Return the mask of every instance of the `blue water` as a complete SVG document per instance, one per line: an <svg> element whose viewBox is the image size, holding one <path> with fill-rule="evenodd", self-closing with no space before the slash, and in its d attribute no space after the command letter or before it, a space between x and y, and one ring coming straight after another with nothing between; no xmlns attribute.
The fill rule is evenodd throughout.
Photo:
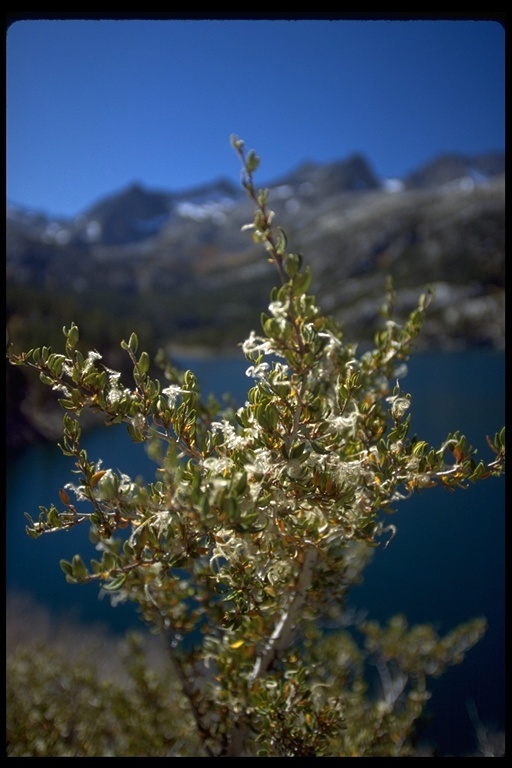
<svg viewBox="0 0 512 768"><path fill-rule="evenodd" d="M382 621L399 612L406 615L410 623L433 622L442 634L475 616L486 616L489 626L486 636L468 655L462 665L453 667L428 687L433 691L432 710L436 716L425 735L439 745L442 754L465 755L474 745L474 729L466 709L466 701L473 701L484 724L504 731L505 725L505 484L502 478L485 481L452 494L435 487L400 504L392 520L399 530L387 549L379 550L365 572L364 583L351 591L350 606L367 610L369 617ZM72 479L73 460L62 456L57 446L32 446L7 466L7 589L30 595L53 611L72 611L75 618L88 623L101 621L117 632L139 623L132 605L111 607L108 600L99 601L96 585L71 586L66 583L58 563L60 558L70 559L76 553L95 556L84 529L31 540L25 533L24 511L37 518L39 505L59 504L57 490ZM413 359L401 387L412 394L412 432L437 446L450 431L461 430L482 457L490 457L484 435L496 433L504 423L504 354L478 351L455 354L422 353ZM123 425L85 435L83 443L91 459L103 458L105 463L134 476L141 474L148 480L154 479L154 465L147 459L142 446L129 443ZM219 398L226 390L241 404L251 383L245 376L245 360L179 360L179 364L195 371L205 393L212 391Z"/></svg>

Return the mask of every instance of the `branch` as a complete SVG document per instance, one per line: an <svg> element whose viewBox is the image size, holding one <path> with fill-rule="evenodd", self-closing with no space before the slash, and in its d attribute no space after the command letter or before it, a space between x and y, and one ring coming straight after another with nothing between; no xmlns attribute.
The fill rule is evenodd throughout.
<svg viewBox="0 0 512 768"><path fill-rule="evenodd" d="M262 654L257 660L249 679L251 684L259 677L264 676L272 664L279 656L293 641L294 633L312 581L313 570L317 559L317 551L312 545L305 548L302 566L297 581L294 596L288 607L284 610L269 639ZM249 732L249 727L242 719L234 722L225 756L241 756L243 748Z"/></svg>
<svg viewBox="0 0 512 768"><path fill-rule="evenodd" d="M313 571L317 558L317 550L311 546L305 549L303 564L296 585L294 597L290 604L280 617L262 655L257 660L250 677L251 683L266 673L271 665L287 647L291 644L299 616L306 600L307 592L311 585Z"/></svg>

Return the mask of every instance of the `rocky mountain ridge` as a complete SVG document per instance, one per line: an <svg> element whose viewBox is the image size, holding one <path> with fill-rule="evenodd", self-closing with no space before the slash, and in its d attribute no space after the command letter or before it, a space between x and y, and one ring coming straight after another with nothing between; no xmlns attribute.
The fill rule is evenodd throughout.
<svg viewBox="0 0 512 768"><path fill-rule="evenodd" d="M305 163L270 186L270 207L276 211L276 221L287 230L292 250L301 251L313 267L317 291L326 310L339 315L354 334L376 316L385 273L392 274L400 290L404 312L427 283L439 286L430 339L436 337L436 346L447 348L468 344L485 344L499 347L503 345L504 237L504 155L497 152L470 158L459 155L440 156L402 180L379 180L361 154L327 165ZM176 307L174 329L181 331L187 344L187 328L204 329L207 338L232 339L228 326L245 327L250 317L258 317L274 275L242 226L252 220L253 207L244 192L223 178L207 186L181 193L146 190L135 184L94 204L83 214L70 221L56 221L14 208L7 215L7 278L10 285L37 286L38 291L62 292L78 297L93 293L149 304L171 293ZM201 307L194 318L193 306Z"/></svg>
<svg viewBox="0 0 512 768"><path fill-rule="evenodd" d="M232 354L251 329L259 330L260 312L265 309L276 276L262 249L242 227L253 219L254 207L243 190L222 179L184 193L148 190L134 184L93 204L85 213L70 220L58 220L11 206L7 216L7 330L17 350L46 344L62 350L62 327L77 322L84 348L101 350L109 367L121 369L127 362L118 343L136 330L142 347L153 355L159 347L192 355L199 347L213 355ZM454 155L438 158L401 180L379 180L361 154L326 166L307 162L268 186L276 223L287 231L290 250L302 253L314 272L313 289L322 308L342 322L346 339L361 344L370 343L378 325L386 277L391 274L397 293L396 311L399 318L412 309L427 285L433 285L436 294L417 345L420 349L451 350L484 347L503 351L505 335L505 194L504 156L499 152L473 158ZM35 434L53 434L50 403L52 395L10 365L8 375L9 442L25 442Z"/></svg>
<svg viewBox="0 0 512 768"><path fill-rule="evenodd" d="M56 218L8 204L7 217L8 235L20 234L58 245L121 245L149 239L157 235L180 218L211 219L220 223L228 210L245 200L245 193L227 179L219 179L206 185L180 192L161 191L146 189L138 183L132 183L125 188L94 203L84 212L70 219ZM379 179L362 155L356 154L347 159L328 164L304 163L285 176L266 186L278 190L278 196L308 197L310 202L348 192L429 188L452 184L469 186L484 183L504 173L504 153L490 152L472 157L455 154L440 156L412 172L402 179Z"/></svg>

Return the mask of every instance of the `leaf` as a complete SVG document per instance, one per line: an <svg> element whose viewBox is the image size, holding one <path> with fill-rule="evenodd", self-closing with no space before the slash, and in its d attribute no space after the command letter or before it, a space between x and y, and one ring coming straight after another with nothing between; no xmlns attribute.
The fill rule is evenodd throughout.
<svg viewBox="0 0 512 768"><path fill-rule="evenodd" d="M74 555L71 562L72 570L72 576L79 582L85 582L88 577L88 573L84 563L79 555Z"/></svg>
<svg viewBox="0 0 512 768"><path fill-rule="evenodd" d="M107 470L99 470L93 474L90 480L89 484L91 488L94 488L102 477L105 475Z"/></svg>
<svg viewBox="0 0 512 768"><path fill-rule="evenodd" d="M251 150L247 153L246 160L246 167L249 173L252 173L257 170L260 162L260 159L253 150Z"/></svg>
<svg viewBox="0 0 512 768"><path fill-rule="evenodd" d="M127 577L127 573L122 573L111 581L107 582L103 585L103 589L109 591L115 591L119 589L123 586L126 581Z"/></svg>
<svg viewBox="0 0 512 768"><path fill-rule="evenodd" d="M128 345L129 350L134 354L138 353L137 352L138 346L138 338L136 334L133 332L130 336L129 340Z"/></svg>
<svg viewBox="0 0 512 768"><path fill-rule="evenodd" d="M71 563L63 559L59 560L59 564L61 568L65 574L71 576L73 573L73 567Z"/></svg>
<svg viewBox="0 0 512 768"><path fill-rule="evenodd" d="M66 337L68 349L74 349L79 339L79 330L76 325L72 324L68 332L64 326L63 332Z"/></svg>
<svg viewBox="0 0 512 768"><path fill-rule="evenodd" d="M276 247L277 251L281 253L285 253L287 246L287 236L286 232L283 228L279 226L278 229L279 234L276 241ZM286 267L288 266L289 260L288 258ZM288 271L289 276L292 277L294 276L289 273Z"/></svg>
<svg viewBox="0 0 512 768"><path fill-rule="evenodd" d="M43 383L47 385L52 385L54 384L54 380L42 372L41 372L39 377L42 383Z"/></svg>
<svg viewBox="0 0 512 768"><path fill-rule="evenodd" d="M312 278L312 273L309 264L302 273L297 273L293 280L293 290L296 295L307 292L311 284Z"/></svg>
<svg viewBox="0 0 512 768"><path fill-rule="evenodd" d="M139 373L144 374L148 372L150 365L150 361L148 353L145 351L143 351L139 359L138 364Z"/></svg>

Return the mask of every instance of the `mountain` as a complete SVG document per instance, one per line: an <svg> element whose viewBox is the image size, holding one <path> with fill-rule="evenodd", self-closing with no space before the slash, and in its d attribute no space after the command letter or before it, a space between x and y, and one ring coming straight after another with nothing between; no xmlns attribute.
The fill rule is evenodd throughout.
<svg viewBox="0 0 512 768"><path fill-rule="evenodd" d="M148 189L136 183L92 204L85 212L72 219L55 219L10 205L7 212L7 330L17 350L46 344L61 350L63 325L78 324L84 349L101 349L109 366L121 369L128 362L118 343L135 329L141 345L153 355L160 346L170 351L201 349L232 353L252 328L259 331L259 320L276 277L261 248L242 227L253 220L254 206L245 193L223 178L205 186L180 192ZM402 179L379 179L363 156L357 155L330 164L304 163L269 184L269 207L275 211L275 222L286 230L291 251L302 253L314 271L313 289L322 307L342 322L347 339L368 344L378 326L386 276L392 275L397 294L396 310L399 317L412 310L427 285L433 285L436 293L417 346L424 349L449 350L481 346L504 349L505 181L503 152L469 157L455 154L438 157ZM49 405L50 396L9 365L8 378L8 410L18 426L9 433L22 437L32 432L52 432Z"/></svg>
<svg viewBox="0 0 512 768"><path fill-rule="evenodd" d="M419 290L428 282L442 285L437 303L454 301L460 321L449 322L437 344L442 347L480 343L501 346L503 342L502 298L504 265L504 153L489 153L472 157L454 154L439 156L403 179L379 179L361 154L330 164L305 163L270 184L270 204L276 213L276 221L287 230L293 249L303 252L313 266L319 293L333 311L346 314L345 321L356 332L367 306L378 299L386 269L395 275L404 290ZM9 284L79 295L93 292L143 301L171 290L176 310L184 313L173 326L204 326L208 337L208 326L235 326L266 301L266 286L274 279L260 250L240 227L252 220L253 208L245 193L223 178L205 186L181 192L153 191L135 183L99 201L73 220L56 220L17 208L7 209L7 277ZM202 318L194 317L189 297L199 296ZM476 311L483 301L486 308L483 317ZM463 321L461 301L466 308Z"/></svg>
<svg viewBox="0 0 512 768"><path fill-rule="evenodd" d="M496 152L490 152L471 157L459 154L446 154L435 158L428 163L405 177L404 181L405 187L409 189L431 187L452 184L470 187L474 184L484 183L491 178L505 174L505 158L504 153Z"/></svg>
<svg viewBox="0 0 512 768"><path fill-rule="evenodd" d="M7 215L8 255L18 252L21 247L20 239L64 246L73 245L96 246L124 245L146 240L157 235L181 218L224 220L227 211L245 200L243 191L224 178L203 186L181 192L147 190L140 183L134 183L116 193L98 201L83 213L69 220L49 218L43 214L8 205ZM356 154L345 160L323 165L305 162L285 177L275 180L269 186L281 197L307 198L310 204L348 192L365 192L383 189L426 189L453 183L468 187L475 184L481 184L504 173L504 153L495 152L470 157L454 154L440 156L401 179L381 180L376 176L363 156Z"/></svg>

